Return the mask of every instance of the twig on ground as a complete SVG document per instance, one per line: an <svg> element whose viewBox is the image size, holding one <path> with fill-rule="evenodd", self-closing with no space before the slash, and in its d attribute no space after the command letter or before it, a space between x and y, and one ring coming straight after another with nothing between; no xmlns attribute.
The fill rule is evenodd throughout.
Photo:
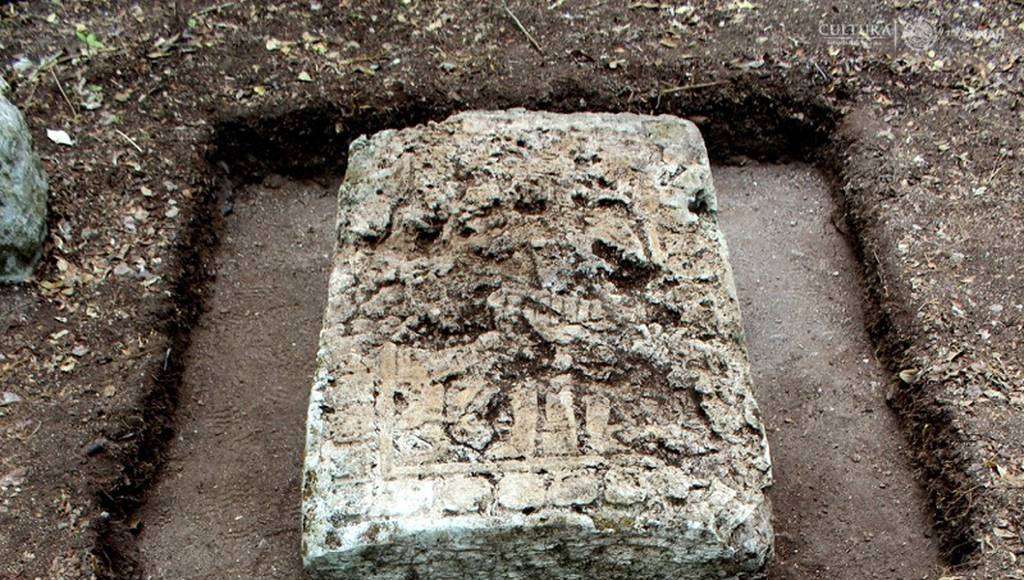
<svg viewBox="0 0 1024 580"><path fill-rule="evenodd" d="M514 13L511 11L506 2L503 6L505 11L511 18L520 31L524 34L533 47L542 55L544 55L544 50L538 42L524 26Z"/></svg>
<svg viewBox="0 0 1024 580"><path fill-rule="evenodd" d="M730 83L730 80L720 80L718 81L714 81L671 87L661 90L658 96L662 96L675 93L717 86Z"/></svg>
<svg viewBox="0 0 1024 580"><path fill-rule="evenodd" d="M53 69L49 69L49 70L64 100L67 104L71 112L73 117L77 117L77 111L67 95L59 79Z"/></svg>
<svg viewBox="0 0 1024 580"><path fill-rule="evenodd" d="M235 5L239 2L233 1L207 7L192 13L192 17L201 16L211 12L219 11L225 8L227 8Z"/></svg>
<svg viewBox="0 0 1024 580"><path fill-rule="evenodd" d="M115 129L115 132L122 137L136 149L139 153L144 153L144 150L130 137L119 129Z"/></svg>

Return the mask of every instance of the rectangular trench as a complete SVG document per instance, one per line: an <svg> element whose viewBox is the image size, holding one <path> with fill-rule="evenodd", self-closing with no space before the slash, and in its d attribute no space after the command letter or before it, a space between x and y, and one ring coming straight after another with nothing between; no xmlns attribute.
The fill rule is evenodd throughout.
<svg viewBox="0 0 1024 580"><path fill-rule="evenodd" d="M770 577L780 579L827 578L838 579L891 578L907 579L938 578L940 557L925 493L917 483L895 415L884 402L890 376L877 360L865 326L861 278L855 254L842 232L844 221L836 212L826 179L814 167L800 163L777 165L755 164L715 167L714 176L720 202L720 223L728 242L739 295L755 389L772 449L775 483L771 491L776 535L776 558Z"/></svg>
<svg viewBox="0 0 1024 580"><path fill-rule="evenodd" d="M752 163L745 166L715 166L713 172L719 195L721 224L728 240L741 303L756 392L763 411L775 464L776 483L770 494L774 505L777 555L768 577L775 579L937 578L940 567L925 497L914 480L896 422L883 400L889 377L875 359L864 327L860 281L856 259L833 220L833 205L826 182L811 165L768 165ZM147 578L301 578L299 492L305 416L333 242L336 184L270 178L261 185L246 187L228 206L204 313L193 333L180 393L176 440L170 443L163 475L152 487L140 515L138 546Z"/></svg>

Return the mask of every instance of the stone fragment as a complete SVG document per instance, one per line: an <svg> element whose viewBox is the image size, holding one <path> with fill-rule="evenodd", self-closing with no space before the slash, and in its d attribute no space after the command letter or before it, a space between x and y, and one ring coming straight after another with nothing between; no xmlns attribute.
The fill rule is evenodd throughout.
<svg viewBox="0 0 1024 580"><path fill-rule="evenodd" d="M726 248L716 220L715 195L703 141L693 124L674 117L601 114L562 115L516 111L462 113L440 123L381 133L354 141L339 203L338 239L309 410L303 494L303 557L315 578L430 579L623 578L747 579L760 576L774 539L764 490L771 482L771 459L751 387L738 309Z"/></svg>
<svg viewBox="0 0 1024 580"><path fill-rule="evenodd" d="M31 137L23 115L6 97L7 84L0 78L0 282L21 282L29 277L39 257L46 230L46 216L47 182L39 159L32 149Z"/></svg>

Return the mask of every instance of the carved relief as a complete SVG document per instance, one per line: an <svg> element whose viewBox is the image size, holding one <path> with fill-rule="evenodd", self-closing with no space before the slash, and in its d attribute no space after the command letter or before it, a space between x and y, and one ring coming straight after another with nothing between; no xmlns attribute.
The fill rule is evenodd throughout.
<svg viewBox="0 0 1024 580"><path fill-rule="evenodd" d="M427 471L459 471L457 464L468 461L487 462L519 462L510 469L529 469L533 459L555 459L556 463L542 462L544 466L556 465L557 459L591 455L600 460L626 450L615 439L616 426L611 424L611 400L606 394L586 393L569 375L561 375L544 382L531 380L507 389L474 378L445 382L434 380L417 358L421 353L389 342L380 347L376 371L365 376L375 384L374 404L351 407L350 413L335 422L335 426L353 434L365 428L368 418L364 412L372 410L378 440L374 448L379 457L379 470L386 477L399 475L417 466ZM395 472L395 466L406 468Z"/></svg>

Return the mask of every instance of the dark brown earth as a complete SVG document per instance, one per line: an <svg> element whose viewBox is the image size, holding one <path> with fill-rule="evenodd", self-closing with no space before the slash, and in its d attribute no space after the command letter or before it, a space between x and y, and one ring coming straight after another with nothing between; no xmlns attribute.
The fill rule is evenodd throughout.
<svg viewBox="0 0 1024 580"><path fill-rule="evenodd" d="M0 72L12 86L11 98L26 114L52 187L46 257L32 284L0 289L0 391L21 397L0 410L0 578L132 576L141 502L160 470L177 424L183 355L203 304L206 256L216 245L216 219L227 184L260 180L269 172L308 176L342 166L347 142L359 133L445 116L455 110L510 107L675 113L698 121L715 157L795 158L812 163L830 174L850 237L864 266L869 334L894 382L891 399L936 513L944 559L955 567L950 575L976 579L1024 577L1024 322L1024 271L1017 240L1024 238L1024 91L1024 6L1015 0L984 2L760 2L722 1L617 3L587 0L494 3L410 0L235 2L196 0L141 4L124 0L19 2L0 5ZM934 37L856 34L844 40L831 37L830 26L892 23L931 25ZM73 147L47 141L46 129L65 129L75 140Z"/></svg>
<svg viewBox="0 0 1024 580"><path fill-rule="evenodd" d="M895 419L883 400L887 374L875 360L864 326L859 272L852 249L831 222L835 212L826 181L810 165L755 165L715 167L723 227L727 235L741 300L757 395L763 409L775 463L776 485L771 491L778 541L771 579L938 578L940 559L924 494L914 480ZM143 507L138 545L145 575L155 578L295 578L301 576L298 515L300 465L308 392L324 300L335 213L333 189L271 179L280 188L247 187L233 203L212 268L218 272L209 289L208 310L194 330L180 392L177 439L169 446L166 467Z"/></svg>
<svg viewBox="0 0 1024 580"><path fill-rule="evenodd" d="M769 495L773 502L777 558L770 578L856 580L868 578L933 579L941 576L940 556L925 496L913 470L897 420L884 401L890 378L876 358L865 328L861 279L853 249L833 223L836 213L825 178L807 164L755 164L714 168L714 178L719 193L720 223L726 235L741 305L756 394L768 428L776 482Z"/></svg>
<svg viewBox="0 0 1024 580"><path fill-rule="evenodd" d="M151 490L142 514L138 545L147 578L297 578L302 568L299 556L299 493L307 397L311 385L333 241L336 206L335 190L309 182L284 182L277 189L247 188L232 203L233 212L226 217L219 251L211 266L217 271L207 299L207 309L193 332L180 391L177 437L170 445L161 479Z"/></svg>

